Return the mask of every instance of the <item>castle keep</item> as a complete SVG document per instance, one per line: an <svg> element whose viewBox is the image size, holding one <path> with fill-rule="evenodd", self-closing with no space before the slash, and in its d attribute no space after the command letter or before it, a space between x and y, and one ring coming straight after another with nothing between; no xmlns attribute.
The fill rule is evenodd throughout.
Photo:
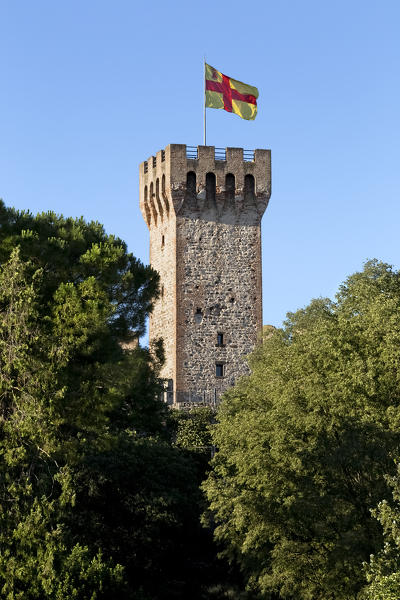
<svg viewBox="0 0 400 600"><path fill-rule="evenodd" d="M161 375L169 381L165 400L178 407L190 403L215 404L223 391L249 370L245 358L253 349L262 330L261 219L269 201L271 190L271 156L269 150L244 151L240 148L216 149L212 146L189 147L173 143L140 165L140 208L150 232L150 264L160 275L160 296L155 305L149 324L150 340L163 337L166 359Z"/></svg>

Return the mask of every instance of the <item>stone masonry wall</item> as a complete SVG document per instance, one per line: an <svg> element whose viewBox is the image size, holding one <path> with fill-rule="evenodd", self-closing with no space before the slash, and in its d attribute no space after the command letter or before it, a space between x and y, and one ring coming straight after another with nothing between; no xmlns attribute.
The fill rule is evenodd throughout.
<svg viewBox="0 0 400 600"><path fill-rule="evenodd" d="M149 341L162 338L164 343L165 361L161 374L166 380L175 380L176 366L176 218L171 202L170 192L166 185L166 178L169 172L169 163L166 162L164 153L160 151L156 157L151 157L148 162L140 164L140 205L143 216L149 228L150 236L150 264L160 274L160 297L156 302L149 320Z"/></svg>
<svg viewBox="0 0 400 600"><path fill-rule="evenodd" d="M207 400L216 398L241 375L248 373L248 367L245 358L255 347L261 327L260 225L231 225L197 219L193 220L178 218L177 229L178 280L182 282L177 294L178 317L177 338L177 374L176 387L179 401L202 400L202 395ZM216 362L223 364L223 377L216 377ZM223 334L223 346L217 346L218 333Z"/></svg>
<svg viewBox="0 0 400 600"><path fill-rule="evenodd" d="M167 359L161 376L173 380L173 403L212 402L241 375L249 371L245 357L253 350L262 326L261 271L261 241L260 222L270 197L270 151L256 149L253 160L244 161L242 148L227 148L225 160L215 160L214 147L198 147L197 159L187 158L185 145L171 145L140 165L140 207L150 231L150 263L160 274L162 292L150 320L150 340L163 336ZM223 366L222 376L217 376L216 363ZM223 345L217 345L218 334L223 334Z"/></svg>
<svg viewBox="0 0 400 600"><path fill-rule="evenodd" d="M154 307L153 312L150 316L149 325L150 340L164 338L165 362L161 375L167 379L174 379L176 371L176 267L176 219L172 217L156 226L150 226L150 263L160 276L160 296Z"/></svg>

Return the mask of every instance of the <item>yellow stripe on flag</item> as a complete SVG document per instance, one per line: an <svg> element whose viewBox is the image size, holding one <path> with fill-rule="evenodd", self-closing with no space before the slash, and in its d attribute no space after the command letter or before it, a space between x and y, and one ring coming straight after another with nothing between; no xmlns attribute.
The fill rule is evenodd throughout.
<svg viewBox="0 0 400 600"><path fill-rule="evenodd" d="M242 118L248 120L254 120L257 114L257 105L255 105L235 100L232 100L232 112L238 115Z"/></svg>

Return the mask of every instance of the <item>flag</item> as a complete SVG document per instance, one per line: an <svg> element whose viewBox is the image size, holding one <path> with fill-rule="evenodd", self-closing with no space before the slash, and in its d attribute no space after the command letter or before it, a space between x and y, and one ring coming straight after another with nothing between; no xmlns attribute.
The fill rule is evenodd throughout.
<svg viewBox="0 0 400 600"><path fill-rule="evenodd" d="M218 71L210 65L205 64L205 106L210 108L223 109L229 112L232 112L247 120L254 120L257 114L257 106L258 90L254 87L243 83L227 76Z"/></svg>

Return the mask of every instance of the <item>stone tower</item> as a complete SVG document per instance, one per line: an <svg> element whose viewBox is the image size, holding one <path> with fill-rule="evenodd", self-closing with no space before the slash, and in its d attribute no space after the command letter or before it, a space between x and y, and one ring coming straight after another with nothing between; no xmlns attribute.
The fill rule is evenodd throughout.
<svg viewBox="0 0 400 600"><path fill-rule="evenodd" d="M240 148L217 149L212 146L189 147L184 145L171 144L140 165L140 208L150 232L150 263L160 274L161 294L155 305L149 324L150 340L163 337L166 359L162 374L168 382L166 401L176 406L184 406L188 403L216 404L223 391L249 370L245 358L254 348L262 328L261 235L261 219L269 200L271 189L271 156L269 150L244 151Z"/></svg>

